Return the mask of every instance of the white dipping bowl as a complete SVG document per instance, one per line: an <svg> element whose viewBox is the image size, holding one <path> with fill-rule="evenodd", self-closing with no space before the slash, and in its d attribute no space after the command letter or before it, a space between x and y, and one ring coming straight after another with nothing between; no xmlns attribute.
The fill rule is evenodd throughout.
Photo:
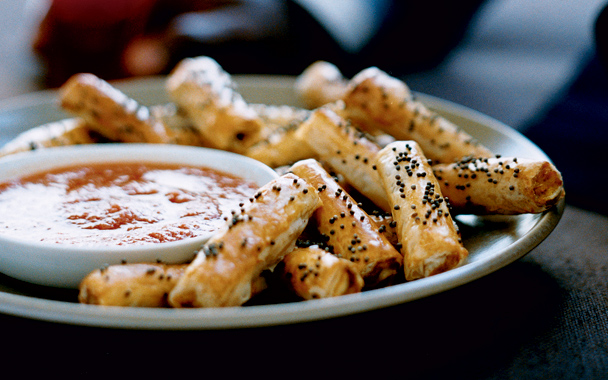
<svg viewBox="0 0 608 380"><path fill-rule="evenodd" d="M82 279L90 272L106 265L118 264L125 260L130 263L162 261L168 263L182 263L192 258L194 254L212 234L208 234L176 241L145 245L83 246L24 240L0 234L0 272L17 279L40 285L65 288L77 288ZM206 148L171 145L143 144L124 144L97 144L50 148L7 156L0 159L0 182L40 172L75 164L102 163L133 161L190 165L207 167L253 181L259 186L264 185L278 176L275 171L260 162L238 154Z"/></svg>

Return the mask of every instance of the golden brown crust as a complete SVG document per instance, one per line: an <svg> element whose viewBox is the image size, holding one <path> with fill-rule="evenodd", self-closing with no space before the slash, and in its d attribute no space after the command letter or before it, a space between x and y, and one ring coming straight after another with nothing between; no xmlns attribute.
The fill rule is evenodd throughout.
<svg viewBox="0 0 608 380"><path fill-rule="evenodd" d="M318 230L322 235L326 244L334 254L353 262L364 279L367 287L390 284L398 272L402 264L402 256L388 240L379 231L379 227L371 220L369 216L357 203L323 168L317 161L309 159L298 162L291 167L291 171L304 179L316 188L323 203L315 212L313 216Z"/></svg>
<svg viewBox="0 0 608 380"><path fill-rule="evenodd" d="M321 107L313 112L309 118L298 129L295 136L303 144L308 144L322 163L343 176L348 183L359 192L385 211L389 210L385 192L379 181L378 175L374 167L374 158L380 148L369 136L352 126L332 110L326 107Z"/></svg>
<svg viewBox="0 0 608 380"><path fill-rule="evenodd" d="M169 96L179 107L183 109L196 127L209 143L215 148L241 153L257 142L263 137L264 127L261 120L253 108L248 105L239 93L235 91L235 85L229 75L220 66L216 61L208 57L203 56L194 58L187 58L183 60L176 66L167 79L166 86Z"/></svg>
<svg viewBox="0 0 608 380"><path fill-rule="evenodd" d="M364 282L354 264L347 260L339 258L315 246L303 248L298 248L286 255L282 262L280 275L291 290L295 292L298 296L306 300L332 297L361 292Z"/></svg>
<svg viewBox="0 0 608 380"><path fill-rule="evenodd" d="M451 164L433 165L433 171L439 182L443 195L448 198L455 213L490 214L502 214L506 215L543 212L555 205L564 195L563 183L561 175L557 169L548 161L509 157L496 157L487 159L467 159Z"/></svg>
<svg viewBox="0 0 608 380"><path fill-rule="evenodd" d="M399 239L404 257L404 269L406 280L412 280L429 276L449 270L461 264L468 254L462 243L458 229L449 212L437 181L427 160L418 144L412 141L398 141L388 145L379 152L376 158L381 179L387 193L392 210L393 219L396 223Z"/></svg>
<svg viewBox="0 0 608 380"><path fill-rule="evenodd" d="M172 264L139 263L133 264L114 265L101 269L92 272L84 278L79 287L79 302L89 304L109 306L156 307L169 307L167 300L168 295L184 272L187 264Z"/></svg>
<svg viewBox="0 0 608 380"><path fill-rule="evenodd" d="M290 251L294 248L297 237L301 234L314 210L320 205L320 200L314 188L298 177L292 174L286 174L262 187L252 199L250 203L237 212L224 228L211 238L203 247L169 295L170 304L175 307L217 307L242 305L252 296L252 281L260 276L262 271L274 267Z"/></svg>
<svg viewBox="0 0 608 380"><path fill-rule="evenodd" d="M296 79L294 89L297 95L307 108L313 109L335 101L341 99L345 91L348 82L336 66L326 61L317 61L306 68Z"/></svg>
<svg viewBox="0 0 608 380"><path fill-rule="evenodd" d="M99 140L92 135L88 125L85 121L79 118L69 118L35 127L23 132L7 143L0 149L0 157L20 152L52 147L95 143Z"/></svg>
<svg viewBox="0 0 608 380"><path fill-rule="evenodd" d="M392 136L397 140L414 140L419 144L427 157L435 162L450 163L466 156L483 157L492 157L493 153L455 125L435 112L429 109L422 103L414 100L408 87L401 81L376 68L368 68L353 77L343 98L346 113L352 120L369 130L380 130Z"/></svg>
<svg viewBox="0 0 608 380"><path fill-rule="evenodd" d="M60 99L62 108L86 121L91 129L111 140L116 141L136 143L167 143L171 141L171 136L163 124L151 117L150 110L108 83L92 74L83 73L72 76L60 89Z"/></svg>

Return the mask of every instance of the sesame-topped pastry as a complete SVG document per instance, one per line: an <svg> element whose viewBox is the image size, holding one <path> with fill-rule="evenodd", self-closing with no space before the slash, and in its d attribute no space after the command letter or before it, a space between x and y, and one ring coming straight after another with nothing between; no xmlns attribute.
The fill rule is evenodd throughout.
<svg viewBox="0 0 608 380"><path fill-rule="evenodd" d="M180 61L167 78L166 87L169 96L179 107L183 109L204 137L215 148L241 153L261 139L264 127L262 121L256 112L242 97L235 89L235 85L231 78L216 61L209 57L202 56L193 58L187 58Z"/></svg>
<svg viewBox="0 0 608 380"><path fill-rule="evenodd" d="M376 171L374 167L374 158L380 148L369 135L367 135L353 126L328 107L322 107L315 110L311 115L298 129L295 136L301 143L309 145L316 154L319 161L328 166L334 171L342 175L349 184L383 210L388 211L389 207L384 190L381 185Z"/></svg>
<svg viewBox="0 0 608 380"><path fill-rule="evenodd" d="M81 303L110 306L155 307L168 307L167 297L185 270L187 264L138 263L113 265L96 270L87 275L80 284L78 298Z"/></svg>
<svg viewBox="0 0 608 380"><path fill-rule="evenodd" d="M0 149L0 157L20 152L52 147L95 143L99 141L99 136L94 135L85 121L79 118L69 118L41 125L24 131L8 142Z"/></svg>
<svg viewBox="0 0 608 380"><path fill-rule="evenodd" d="M314 187L295 175L288 173L264 185L249 202L233 215L232 219L203 246L169 295L169 303L174 307L218 307L243 305L252 295L252 282L259 277L262 271L274 267L288 253L295 248L296 240L305 228L311 215L321 202Z"/></svg>
<svg viewBox="0 0 608 380"><path fill-rule="evenodd" d="M433 165L433 171L439 182L443 196L448 197L454 213L489 214L504 214L541 213L555 205L565 195L562 177L559 171L549 161L510 157L495 157L491 158L467 158L452 164Z"/></svg>
<svg viewBox="0 0 608 380"><path fill-rule="evenodd" d="M326 61L316 61L306 68L296 79L294 89L297 95L307 108L312 109L334 102L342 98L348 82L336 66Z"/></svg>
<svg viewBox="0 0 608 380"><path fill-rule="evenodd" d="M466 156L485 157L493 157L492 152L454 124L414 99L409 89L405 83L376 68L369 68L360 72L352 78L342 99L345 105L345 111L349 118L366 129L375 130L380 130L392 136L397 140L414 140L419 144L426 156L434 162L451 163Z"/></svg>
<svg viewBox="0 0 608 380"><path fill-rule="evenodd" d="M298 162L291 167L291 171L304 179L315 187L323 203L313 215L318 230L321 234L328 249L336 255L354 263L368 288L391 284L402 264L402 256L382 233L380 227L373 222L369 216L357 203L331 176L316 160L309 159Z"/></svg>
<svg viewBox="0 0 608 380"><path fill-rule="evenodd" d="M280 276L292 291L300 297L307 300L332 297L361 292L364 285L364 281L353 263L345 259L339 258L316 246L297 248L285 256L280 265Z"/></svg>
<svg viewBox="0 0 608 380"><path fill-rule="evenodd" d="M379 152L376 158L379 173L390 203L404 257L404 269L406 280L413 280L444 272L460 265L468 255L467 249L463 246L459 231L450 213L428 160L417 143L413 141L397 141L388 145Z"/></svg>
<svg viewBox="0 0 608 380"><path fill-rule="evenodd" d="M142 143L171 143L171 135L164 124L151 116L149 108L142 105L105 81L92 74L83 73L73 75L60 89L61 108L85 120L91 129L110 140L119 142Z"/></svg>

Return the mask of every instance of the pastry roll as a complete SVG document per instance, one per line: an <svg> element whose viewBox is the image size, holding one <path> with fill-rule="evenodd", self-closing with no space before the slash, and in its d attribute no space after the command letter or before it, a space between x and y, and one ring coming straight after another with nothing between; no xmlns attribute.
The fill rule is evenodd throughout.
<svg viewBox="0 0 608 380"><path fill-rule="evenodd" d="M271 167L275 168L283 166L290 165L299 160L314 157L315 153L308 144L303 144L293 137L302 123L309 117L310 111L288 106L281 106L254 104L252 106L256 111L262 120L268 135L262 140L250 147L244 154L248 156L262 162Z"/></svg>
<svg viewBox="0 0 608 380"><path fill-rule="evenodd" d="M317 61L306 68L296 79L294 89L297 95L307 108L313 109L335 101L341 99L346 89L347 81L336 66L326 61Z"/></svg>
<svg viewBox="0 0 608 380"><path fill-rule="evenodd" d="M437 181L428 162L417 143L412 141L398 141L388 145L379 152L376 159L381 179L389 200L404 258L404 271L406 280L412 280L444 272L457 266L468 256L468 252L464 247L457 227L449 211Z"/></svg>
<svg viewBox="0 0 608 380"><path fill-rule="evenodd" d="M235 85L229 75L220 66L216 61L208 57L201 57L183 59L170 74L166 83L167 92L174 103L183 109L206 140L210 142L214 148L241 153L262 138L263 123L253 108L248 105L239 93L235 91Z"/></svg>
<svg viewBox="0 0 608 380"><path fill-rule="evenodd" d="M204 245L169 295L169 303L175 307L218 307L243 305L252 295L252 281L260 276L263 270L274 267L290 251L295 247L296 240L305 228L311 215L320 204L320 200L315 189L300 178L292 174L285 174L262 187L245 207L236 213L223 229L217 233Z"/></svg>
<svg viewBox="0 0 608 380"><path fill-rule="evenodd" d="M380 228L371 220L369 216L348 193L347 194L316 160L309 159L298 162L291 167L291 171L305 180L315 187L323 203L315 212L313 216L317 227L330 251L339 257L346 259L354 263L364 280L367 288L390 284L402 265L402 256L381 232Z"/></svg>
<svg viewBox="0 0 608 380"><path fill-rule="evenodd" d="M319 298L325 298L360 292L365 282L352 262L337 257L316 246L311 246L304 248L297 248L285 256L280 267L280 276L287 283L289 288L302 298L307 300Z"/></svg>
<svg viewBox="0 0 608 380"><path fill-rule="evenodd" d="M315 152L319 160L336 172L342 175L349 184L383 210L388 212L389 208L385 192L381 184L377 173L374 167L374 157L380 149L368 136L351 125L337 114L327 107L321 107L314 111L311 115L300 127L296 133L296 138L304 144L308 144Z"/></svg>
<svg viewBox="0 0 608 380"><path fill-rule="evenodd" d="M383 131L398 140L413 140L417 142L424 152L426 157L434 162L450 163L467 156L482 157L493 157L492 152L454 124L428 108L422 103L414 100L409 88L401 81L376 68L369 68L360 72L351 79L347 90L342 98L345 104L345 111L349 118L363 126L367 129Z"/></svg>
<svg viewBox="0 0 608 380"><path fill-rule="evenodd" d="M71 113L85 120L91 129L110 140L134 143L168 143L171 139L170 134L162 123L152 117L149 108L141 105L107 82L91 74L82 73L73 76L60 88L60 99L62 108Z"/></svg>
<svg viewBox="0 0 608 380"><path fill-rule="evenodd" d="M51 147L84 144L91 144L99 141L99 137L93 134L85 121L79 118L69 118L35 127L23 132L7 143L0 149L0 157L19 152Z"/></svg>
<svg viewBox="0 0 608 380"><path fill-rule="evenodd" d="M108 306L153 307L169 307L167 299L169 294L183 274L188 264L134 263L128 264L112 265L92 272L84 278L79 287L79 294L78 298L80 303ZM266 289L267 285L265 278L261 276L252 280L252 295L256 295Z"/></svg>
<svg viewBox="0 0 608 380"><path fill-rule="evenodd" d="M561 174L550 162L546 161L512 157L495 157L493 158L468 158L452 164L444 164L432 166L434 173L439 182L443 195L448 198L454 213L489 214L506 214L539 213L545 211L557 203L564 195L563 183Z"/></svg>
<svg viewBox="0 0 608 380"><path fill-rule="evenodd" d="M167 297L185 270L187 264L136 263L138 264L125 264L113 265L92 272L84 278L80 285L78 298L81 303L109 306L158 307L168 307Z"/></svg>

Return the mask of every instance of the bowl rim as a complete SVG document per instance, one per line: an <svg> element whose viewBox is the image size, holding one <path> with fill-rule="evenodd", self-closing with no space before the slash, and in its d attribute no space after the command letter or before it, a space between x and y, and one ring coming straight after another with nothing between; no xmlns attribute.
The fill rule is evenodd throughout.
<svg viewBox="0 0 608 380"><path fill-rule="evenodd" d="M0 183L26 175L38 173L75 164L90 163L119 162L142 162L180 164L208 167L228 174L241 176L224 169L219 169L217 163L240 162L242 168L255 169L271 178L278 178L278 173L261 162L236 153L204 147L161 144L137 143L102 143L55 147L17 153L0 158ZM19 238L0 233L0 244L9 244L40 250L40 255L46 256L71 254L77 256L102 252L109 256L131 252L137 252L141 254L157 252L161 249L175 249L196 244L203 244L213 233L207 233L195 237L154 244L96 245L63 244L35 241L25 238ZM64 159L77 154L84 154L83 161L55 164L45 160L60 158ZM188 163L193 159L183 160L196 154L201 154L214 160L208 165L201 163ZM168 161L166 155L159 155L159 149L167 154L180 152L181 156L175 156ZM10 172L21 172L18 174L5 175L8 170L7 164L16 165ZM145 158L118 157L125 152L138 157L145 156ZM48 163L42 168L34 168L33 165L42 161ZM262 182L254 180L260 187ZM255 171L251 170L243 173L252 173ZM27 168L27 172L20 171Z"/></svg>

